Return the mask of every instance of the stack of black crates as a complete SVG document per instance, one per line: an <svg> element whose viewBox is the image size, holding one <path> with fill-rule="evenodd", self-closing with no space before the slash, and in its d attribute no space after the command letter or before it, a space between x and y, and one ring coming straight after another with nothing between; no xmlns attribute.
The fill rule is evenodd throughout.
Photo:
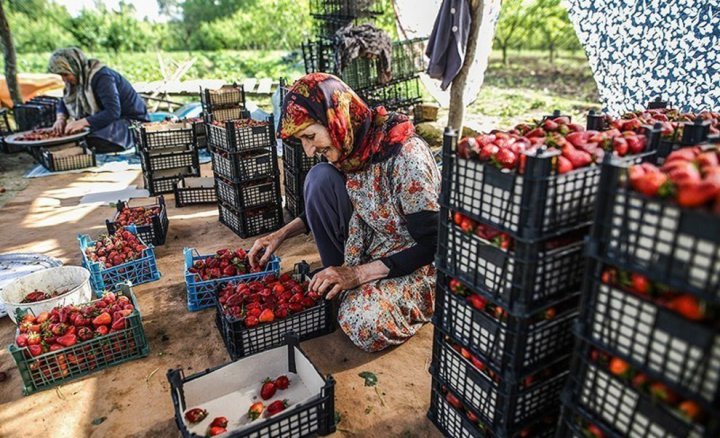
<svg viewBox="0 0 720 438"><path fill-rule="evenodd" d="M589 261L584 283L581 311L576 330L578 338L568 385L563 395L563 414L558 437L716 437L720 436L720 299L720 217L706 209L682 207L672 200L645 196L629 188L628 165L607 160L603 163L595 218L588 245ZM692 144L706 135L702 122L690 122L685 125L682 141L672 147ZM645 159L660 165L669 151L659 151ZM715 144L692 146L715 150L720 144L715 138Z"/></svg>
<svg viewBox="0 0 720 438"><path fill-rule="evenodd" d="M384 13L382 1L327 0L312 0L310 4L310 12L314 22L314 38L305 42L302 47L306 73L325 72L337 75L371 106L383 105L389 110L408 110L421 101L421 89L418 73L425 69L424 48L425 39L416 39L392 42L392 57L390 69L393 77L382 83L379 72L379 61L375 59L357 58L341 69L337 67L333 38L338 30L350 24L372 23L378 16Z"/></svg>
<svg viewBox="0 0 720 438"><path fill-rule="evenodd" d="M60 99L50 96L36 96L23 104L15 105L13 109L13 115L16 130L12 131L8 118L7 109L0 113L0 129L3 137L14 132L21 132L35 129L48 128L54 124L56 117L56 108ZM24 147L6 144L3 140L2 145L3 151L7 153L13 153L25 151Z"/></svg>
<svg viewBox="0 0 720 438"><path fill-rule="evenodd" d="M184 122L162 122L142 124L136 127L136 141L138 153L140 154L145 186L152 196L167 193L172 193L177 182L186 177L196 177L200 175L199 157L196 145L196 137L192 125Z"/></svg>
<svg viewBox="0 0 720 438"><path fill-rule="evenodd" d="M594 205L592 194L597 186L600 172L595 168L560 175L554 168L558 153L542 151L527 158L524 173L502 171L495 166L455 155L457 136L449 128L444 134L440 226L436 265L438 269L435 313L433 319L435 334L431 371L433 379L429 418L448 436L554 436L559 412L560 393L566 381L573 344L571 327L576 317L584 270L583 245Z"/></svg>
<svg viewBox="0 0 720 438"><path fill-rule="evenodd" d="M280 194L280 181L273 118L263 121L251 119L245 108L245 94L242 86L233 85L216 90L205 90L203 101L206 124L208 148L212 151L212 162L219 213L219 220L243 239L278 229L283 225L282 202Z"/></svg>

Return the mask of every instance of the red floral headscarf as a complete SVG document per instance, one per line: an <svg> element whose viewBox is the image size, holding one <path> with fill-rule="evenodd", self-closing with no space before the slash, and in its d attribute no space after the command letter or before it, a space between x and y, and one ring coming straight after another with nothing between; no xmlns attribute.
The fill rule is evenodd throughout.
<svg viewBox="0 0 720 438"><path fill-rule="evenodd" d="M280 124L279 136L284 139L291 137L315 123L320 123L328 129L333 147L341 152L341 156L336 165L343 172L355 172L363 169L369 162L380 162L397 153L405 142L415 134L414 126L407 116L395 113L389 113L381 106L371 110L363 100L343 82L335 76L324 73L311 73L301 78L293 84L284 100Z"/></svg>

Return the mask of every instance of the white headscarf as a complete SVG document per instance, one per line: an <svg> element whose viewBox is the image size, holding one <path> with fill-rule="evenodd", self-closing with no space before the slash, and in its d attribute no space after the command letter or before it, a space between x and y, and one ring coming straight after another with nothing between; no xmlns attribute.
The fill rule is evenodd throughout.
<svg viewBox="0 0 720 438"><path fill-rule="evenodd" d="M73 74L77 79L77 84L73 85L66 83L63 96L63 100L71 118L76 119L80 119L96 113L100 110L91 87L91 82L94 75L105 65L96 59L87 59L83 52L77 48L57 49L51 56L48 66L48 72L58 74Z"/></svg>

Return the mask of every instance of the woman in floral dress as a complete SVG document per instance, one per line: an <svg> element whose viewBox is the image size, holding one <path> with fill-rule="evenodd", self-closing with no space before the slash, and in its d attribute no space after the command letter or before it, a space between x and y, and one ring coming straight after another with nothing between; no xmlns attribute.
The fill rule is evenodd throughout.
<svg viewBox="0 0 720 438"><path fill-rule="evenodd" d="M411 121L404 115L388 112L382 107L371 109L343 82L328 73L314 73L301 78L291 87L284 101L279 136L285 139L292 137L300 140L307 155L323 155L329 163L319 163L309 171L304 186L305 213L279 230L257 240L250 252L251 264L265 263L285 239L306 232L313 232L324 268L313 276L310 287L330 299L339 299L338 323L354 344L367 351L376 351L405 342L432 316L434 304L435 271L432 265L436 246L440 176L427 144L415 134Z"/></svg>

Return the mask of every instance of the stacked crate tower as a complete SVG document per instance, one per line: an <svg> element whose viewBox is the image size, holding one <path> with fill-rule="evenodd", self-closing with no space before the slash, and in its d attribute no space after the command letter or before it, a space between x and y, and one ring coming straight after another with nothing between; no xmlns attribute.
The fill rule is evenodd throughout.
<svg viewBox="0 0 720 438"><path fill-rule="evenodd" d="M383 81L378 59L356 58L340 70L337 66L333 38L338 30L350 24L372 23L376 17L383 14L383 2L378 1L330 0L312 0L310 4L310 12L314 22L314 38L305 42L302 47L306 73L317 72L325 72L337 75L372 107L382 105L392 111L398 110L409 112L413 106L422 101L420 82L418 73L425 69L424 48L425 39L416 39L392 42L391 54L392 58L390 68L391 78Z"/></svg>
<svg viewBox="0 0 720 438"><path fill-rule="evenodd" d="M199 159L194 130L190 124L183 122L142 123L135 128L137 148L141 161L145 186L152 196L173 192L176 183L186 177L196 177L200 175Z"/></svg>
<svg viewBox="0 0 720 438"><path fill-rule="evenodd" d="M445 435L456 437L492 436L497 437L553 436L559 413L560 392L566 381L573 344L571 327L576 317L584 267L582 236L587 234L594 198L589 195L597 185L599 174L596 167L560 175L555 168L558 152L543 152L527 157L523 173L503 171L491 164L463 158L456 154L457 135L448 128L444 136L439 240L436 264L438 271L434 320L435 330L431 371L433 381L429 417Z"/></svg>
<svg viewBox="0 0 720 438"><path fill-rule="evenodd" d="M558 437L598 438L611 437L720 437L720 288L720 216L704 207L685 207L671 199L646 196L629 187L628 165L607 161L603 164L596 214L588 246L589 261L584 283L581 311L576 333L578 338L568 385L563 395L563 414ZM706 136L706 123L696 121L685 124L681 145L693 144ZM678 151L685 154L695 148L715 154L720 143L717 138L711 143L682 148ZM659 165L675 159L660 152L649 159Z"/></svg>
<svg viewBox="0 0 720 438"><path fill-rule="evenodd" d="M282 202L280 191L280 181L273 118L264 121L252 120L245 108L245 94L242 86L232 85L216 90L204 90L203 101L206 124L208 148L212 151L212 167L215 178L215 185L220 221L243 239L278 229L283 225Z"/></svg>

